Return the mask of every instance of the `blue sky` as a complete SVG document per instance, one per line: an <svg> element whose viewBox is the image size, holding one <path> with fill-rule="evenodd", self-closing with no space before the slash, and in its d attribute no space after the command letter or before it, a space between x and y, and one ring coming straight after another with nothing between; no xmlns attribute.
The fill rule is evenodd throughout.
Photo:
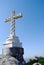
<svg viewBox="0 0 44 65"><path fill-rule="evenodd" d="M10 23L5 23L4 20L5 18L10 17L11 17L11 11L14 10L15 10L16 14L20 13L21 11L23 15L23 17L21 18L16 20L16 35L20 37L19 38L22 43L22 45L24 49L24 57L29 58L27 57L40 56L44 56L44 0L0 0L0 55L2 52L2 44L6 41L6 37L9 36L10 32Z"/></svg>

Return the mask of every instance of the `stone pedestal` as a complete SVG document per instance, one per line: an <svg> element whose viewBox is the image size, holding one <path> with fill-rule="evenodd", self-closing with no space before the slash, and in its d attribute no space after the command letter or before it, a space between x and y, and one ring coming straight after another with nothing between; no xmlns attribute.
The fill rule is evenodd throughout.
<svg viewBox="0 0 44 65"><path fill-rule="evenodd" d="M17 37L13 37L9 36L6 40L5 44L3 44L3 46L2 55L6 56L10 56L15 58L23 65L24 64L25 65L26 64L23 57L24 51L24 49L22 47L22 43L20 42L18 37L16 36Z"/></svg>

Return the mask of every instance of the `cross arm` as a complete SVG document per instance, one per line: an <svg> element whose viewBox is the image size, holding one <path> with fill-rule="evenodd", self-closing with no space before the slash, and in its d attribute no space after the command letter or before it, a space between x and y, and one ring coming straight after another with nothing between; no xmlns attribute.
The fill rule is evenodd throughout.
<svg viewBox="0 0 44 65"><path fill-rule="evenodd" d="M13 19L17 19L22 17L22 14L20 12L18 15L12 16L11 18L7 18L3 21L7 22L12 20Z"/></svg>
<svg viewBox="0 0 44 65"><path fill-rule="evenodd" d="M21 18L22 16L22 14L21 13L17 14L19 15L13 16L14 19Z"/></svg>
<svg viewBox="0 0 44 65"><path fill-rule="evenodd" d="M11 20L11 18L7 18L3 21L7 22Z"/></svg>

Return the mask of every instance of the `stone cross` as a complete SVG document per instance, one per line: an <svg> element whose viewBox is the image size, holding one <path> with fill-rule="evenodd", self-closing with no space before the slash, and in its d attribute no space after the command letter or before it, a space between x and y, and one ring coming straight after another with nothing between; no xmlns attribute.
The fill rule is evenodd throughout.
<svg viewBox="0 0 44 65"><path fill-rule="evenodd" d="M15 11L12 11L12 13L11 18L7 18L6 17L5 22L11 21L10 30L10 35L15 36L15 19L17 19L23 16L22 15L20 12L18 15L15 15Z"/></svg>

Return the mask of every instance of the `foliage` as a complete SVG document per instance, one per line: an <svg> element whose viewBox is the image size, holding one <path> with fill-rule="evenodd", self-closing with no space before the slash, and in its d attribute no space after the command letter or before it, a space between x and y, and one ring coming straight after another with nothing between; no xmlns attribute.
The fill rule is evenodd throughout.
<svg viewBox="0 0 44 65"><path fill-rule="evenodd" d="M44 58L42 57L34 57L37 58L38 62L42 64L40 65L44 65ZM36 62L36 59L32 59L34 60L30 59L28 63L27 64L27 65L31 65Z"/></svg>

